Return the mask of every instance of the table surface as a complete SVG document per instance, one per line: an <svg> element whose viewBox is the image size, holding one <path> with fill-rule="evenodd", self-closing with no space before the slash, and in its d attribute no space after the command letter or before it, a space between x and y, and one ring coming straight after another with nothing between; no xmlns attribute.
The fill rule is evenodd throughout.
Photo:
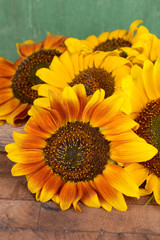
<svg viewBox="0 0 160 240"><path fill-rule="evenodd" d="M51 201L46 203L36 202L34 197L27 188L26 177L12 177L10 170L13 164L7 157L4 148L5 144L12 142L12 132L15 131L23 132L23 127L17 128L6 125L0 126L0 206L0 240L51 240L109 240L160 240L160 207L152 200L147 206L143 206L149 198L149 196L143 197L139 200L132 198L126 197L126 201L128 205L128 210L125 212L121 212L115 209L114 209L109 213L102 209L90 208L80 203L80 207L82 208L82 213L78 213L72 208L66 211L61 211L59 205Z"/></svg>

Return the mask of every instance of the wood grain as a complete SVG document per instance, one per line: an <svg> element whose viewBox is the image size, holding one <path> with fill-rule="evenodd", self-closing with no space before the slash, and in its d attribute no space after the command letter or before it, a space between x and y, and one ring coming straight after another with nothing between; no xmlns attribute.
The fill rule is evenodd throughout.
<svg viewBox="0 0 160 240"><path fill-rule="evenodd" d="M13 141L13 133L14 131L24 133L23 129L24 127L25 126L20 126L18 127L12 126L6 123L5 124L0 126L0 151L5 151L5 145L9 144L7 143L12 143Z"/></svg>

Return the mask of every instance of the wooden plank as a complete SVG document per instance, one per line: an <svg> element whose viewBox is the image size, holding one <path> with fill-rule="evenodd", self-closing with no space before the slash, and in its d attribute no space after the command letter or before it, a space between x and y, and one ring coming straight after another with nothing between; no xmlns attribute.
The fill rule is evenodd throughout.
<svg viewBox="0 0 160 240"><path fill-rule="evenodd" d="M88 240L97 240L97 238L99 234L99 232L76 232L72 233L68 232L61 232L47 231L35 230L37 229L31 230L29 229L25 230L20 229L16 229L14 230L6 230L0 231L0 239L3 240L9 240L13 239L20 240L72 240L70 239L77 240L81 240L79 239Z"/></svg>
<svg viewBox="0 0 160 240"><path fill-rule="evenodd" d="M0 176L6 177L10 177L11 175L11 169L14 164L13 162L8 159L5 152L0 152Z"/></svg>
<svg viewBox="0 0 160 240"><path fill-rule="evenodd" d="M13 137L13 133L14 131L24 133L24 129L23 131L24 125L22 126L17 127L9 125L10 124L5 123L5 124L0 126L0 151L5 151L5 144L6 146L9 142L10 143L14 142Z"/></svg>
<svg viewBox="0 0 160 240"><path fill-rule="evenodd" d="M86 207L80 203L83 213L77 213L72 209L65 211L61 211L57 204L49 202L49 203L42 204L40 215L39 223L38 227L45 229L52 229L56 231L64 229L66 230L91 231L93 230L98 231L102 229L105 231L114 232L118 233L119 232L147 233L149 233L153 231L153 227L150 226L148 222L148 214L151 214L152 209L148 210L148 208L153 207L153 206L146 206L146 207L139 205L135 205L129 206L127 212L121 212L114 209L109 213L102 209L98 209ZM160 221L159 206L154 206L154 212L156 216L156 220L152 219L153 222L152 225L155 223L157 225ZM160 233L160 228L156 226L154 229L154 233Z"/></svg>
<svg viewBox="0 0 160 240"><path fill-rule="evenodd" d="M39 218L40 204L41 203L33 201L29 201L23 200L24 201L16 200L8 200L4 199L6 200L0 200L0 227L3 228L10 228L8 227L21 228L33 228L37 226L38 218Z"/></svg>
<svg viewBox="0 0 160 240"><path fill-rule="evenodd" d="M82 240L121 240L119 239L128 240L160 240L160 235L154 234L143 234L131 233L133 234L127 233L110 233L102 231L102 230L98 232L97 231L89 232L78 232L58 231L56 232L51 230L49 231L43 231L35 229L6 229L4 230L0 230L0 239L3 240L10 240L14 239L19 240L30 240L28 239L37 240Z"/></svg>
<svg viewBox="0 0 160 240"><path fill-rule="evenodd" d="M28 190L27 186L27 182L25 177L24 176L20 177L14 177L10 176L12 177L0 177L0 199L4 199L21 200L34 200L34 195Z"/></svg>

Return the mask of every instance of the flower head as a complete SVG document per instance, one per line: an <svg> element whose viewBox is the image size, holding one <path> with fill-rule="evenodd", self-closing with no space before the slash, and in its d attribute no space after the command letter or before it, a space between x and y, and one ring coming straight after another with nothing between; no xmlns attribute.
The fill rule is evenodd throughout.
<svg viewBox="0 0 160 240"><path fill-rule="evenodd" d="M94 35L92 35L88 37L84 40L80 40L73 38L68 38L65 42L67 48L71 53L80 52L85 54L89 52L101 51L106 52L117 51L121 50L121 48L127 47L138 50L142 48L143 48L143 42L149 39L150 38L146 32L146 29L141 28L141 31L138 31L138 27L137 26L143 21L139 20L135 20L130 26L129 31L121 29L118 29L112 32L104 32L97 37Z"/></svg>
<svg viewBox="0 0 160 240"><path fill-rule="evenodd" d="M42 67L49 67L50 64L54 56L60 56L62 52L64 52L66 48L64 44L66 37L53 35L48 35L44 41L36 43L30 40L26 41L21 44L17 44L17 48L19 55L20 53L21 58L17 59L15 63L9 61L2 57L0 57L0 112L0 124L3 124L5 121L13 125L20 124L27 115L27 113L34 101L38 96L37 90L39 82L43 83L35 74L38 69ZM37 86L33 89L32 88L33 86Z"/></svg>
<svg viewBox="0 0 160 240"><path fill-rule="evenodd" d="M50 92L49 97L50 109L40 107L33 105L30 111L31 116L24 128L26 134L14 133L13 135L15 143L10 144L6 146L9 159L17 163L12 167L12 175L17 176L26 175L29 189L32 193L36 193L36 199L44 202L51 199L57 203L59 203L62 210L67 210L72 204L77 211L81 211L78 202L80 201L88 206L97 208L102 207L108 211L113 207L124 212L127 208L123 195L138 197L138 187L122 167L112 163L110 159L114 161L121 162L146 161L156 154L157 150L135 134L132 130L137 128L137 123L126 115L119 111L124 99L123 95L115 94L114 98L112 97L104 98L105 94L103 89L98 90L88 99L84 85L79 84L72 87L68 86L64 88L60 98Z"/></svg>
<svg viewBox="0 0 160 240"><path fill-rule="evenodd" d="M139 127L136 131L137 134L146 141L154 146L158 149L158 153L150 160L146 162L130 164L126 166L127 171L134 177L138 185L140 185L146 180L145 190L140 191L142 195L153 193L156 201L160 204L160 195L159 191L160 187L160 133L159 129L160 121L160 61L159 59L153 64L150 60L145 60L143 69L135 65L131 70L131 76L125 79L123 84L132 106L131 116L138 124L139 122Z"/></svg>
<svg viewBox="0 0 160 240"><path fill-rule="evenodd" d="M48 69L44 68L39 69L36 74L38 78L43 80L46 84L39 86L38 93L41 98L37 99L34 103L38 105L42 106L47 104L47 99L44 97L48 97L48 90L52 91L57 95L61 94L65 86L73 86L77 84L83 84L86 90L87 96L91 96L96 90L102 88L105 92L105 98L112 96L117 92L121 91L121 84L123 77L129 74L131 66L131 62L125 59L118 56L114 53L107 53L101 52L93 53L85 55L79 53L71 54L67 50L59 57L55 56Z"/></svg>

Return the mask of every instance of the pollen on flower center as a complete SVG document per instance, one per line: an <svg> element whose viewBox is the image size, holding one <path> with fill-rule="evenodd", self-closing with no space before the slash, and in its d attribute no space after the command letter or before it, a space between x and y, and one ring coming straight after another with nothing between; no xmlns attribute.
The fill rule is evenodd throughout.
<svg viewBox="0 0 160 240"><path fill-rule="evenodd" d="M132 46L130 42L125 40L121 38L113 38L111 39L107 39L106 41L102 42L94 48L94 51L102 51L106 52L116 50L114 49L118 49L122 47L130 47Z"/></svg>
<svg viewBox="0 0 160 240"><path fill-rule="evenodd" d="M18 68L12 80L12 84L11 88L13 89L13 93L15 97L19 99L21 103L24 103L33 104L33 102L38 96L38 92L32 89L31 90L32 86L43 82L36 76L36 71L41 68L43 67L48 68L54 56L60 56L59 52L55 50L39 50L41 51L35 52L23 61L21 63L18 67Z"/></svg>
<svg viewBox="0 0 160 240"><path fill-rule="evenodd" d="M64 181L72 181L76 182L81 181L86 181L93 180L95 176L102 173L109 158L109 143L100 132L98 128L94 128L89 125L89 123L81 123L83 122L68 122L67 125L60 128L51 137L46 140L48 145L43 149L45 157L46 164L50 166L54 173L55 173L62 177Z"/></svg>
<svg viewBox="0 0 160 240"><path fill-rule="evenodd" d="M159 177L160 177L160 99L156 99L158 100L154 100L148 103L144 109L143 108L139 115L139 116L134 120L140 124L140 126L138 130L136 132L140 137L144 138L147 142L151 144L158 149L158 151L157 155L150 160L146 162L144 162L140 163L149 169L151 173L153 173Z"/></svg>
<svg viewBox="0 0 160 240"><path fill-rule="evenodd" d="M89 68L80 72L79 74L75 76L71 83L70 83L67 85L73 86L80 83L84 85L86 90L87 96L88 96L94 93L96 90L101 88L105 90L105 97L109 97L110 96L114 93L114 89L115 85L114 77L112 77L112 73L108 73L106 70L99 68L92 67L94 68Z"/></svg>

